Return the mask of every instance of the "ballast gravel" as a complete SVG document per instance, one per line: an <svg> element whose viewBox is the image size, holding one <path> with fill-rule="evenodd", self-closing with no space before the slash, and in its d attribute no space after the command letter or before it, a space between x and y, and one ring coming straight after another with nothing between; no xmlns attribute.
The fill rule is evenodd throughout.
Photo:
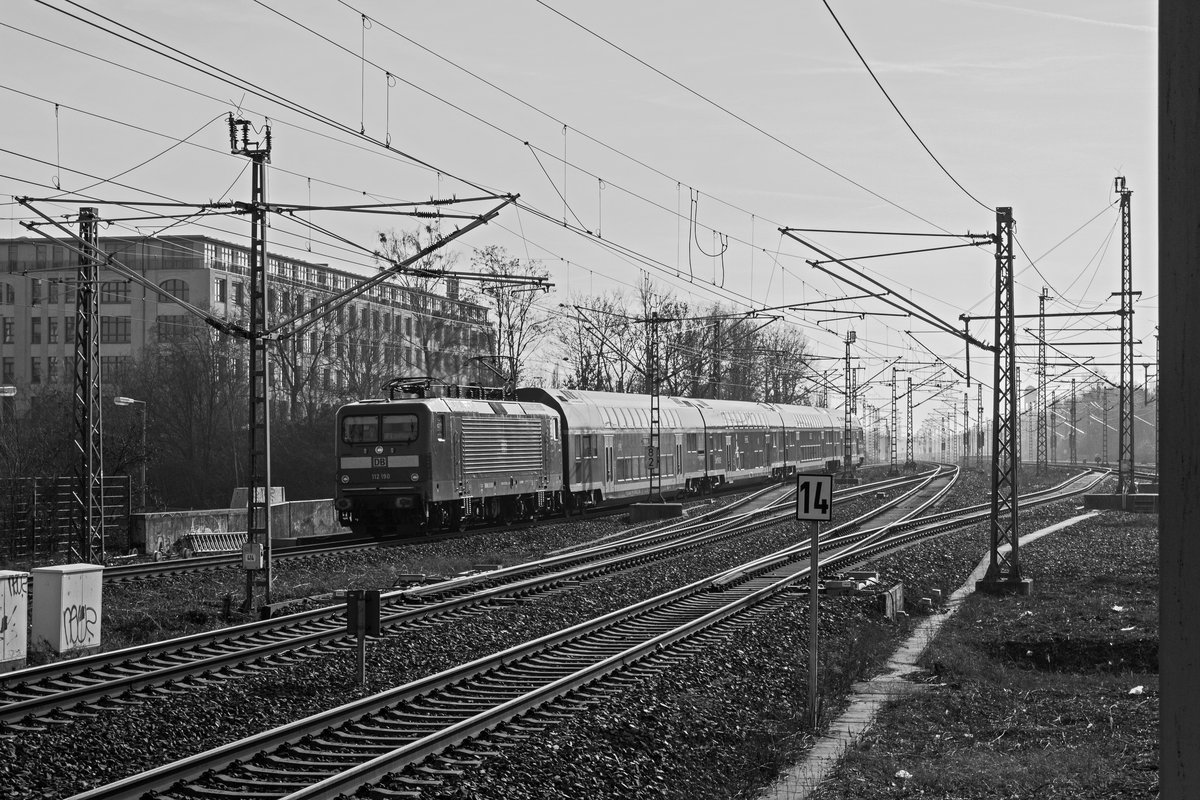
<svg viewBox="0 0 1200 800"><path fill-rule="evenodd" d="M392 634L369 645L366 687L356 687L353 651L304 659L291 666L264 668L250 677L180 691L38 731L6 731L0 741L0 797L65 797L457 665L623 607L770 552L804 535L793 522L702 550L693 551L521 603ZM799 591L763 610L749 626L670 670L605 697L585 715L565 722L456 779L423 790L428 797L587 797L591 798L749 796L807 746L807 594ZM820 642L826 716L837 706L852 681L871 674L906 628L885 620L868 599L849 597L822 603ZM911 601L937 587L948 593L986 552L986 525L911 547L874 565L889 582L904 581ZM968 472L945 508L977 503L986 495L986 475ZM504 544L483 535L441 543L480 560L504 551ZM545 523L534 528L544 550L581 539L579 527L559 535ZM1028 526L1071 515L1073 507L1067 502L1030 513ZM596 519L590 537L602 536L613 525ZM837 510L847 518L866 509L857 510L849 503Z"/></svg>

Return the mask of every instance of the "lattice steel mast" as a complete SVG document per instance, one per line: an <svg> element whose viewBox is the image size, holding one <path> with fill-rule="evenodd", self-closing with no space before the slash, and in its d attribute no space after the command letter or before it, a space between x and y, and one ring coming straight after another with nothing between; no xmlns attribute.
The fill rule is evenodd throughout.
<svg viewBox="0 0 1200 800"><path fill-rule="evenodd" d="M915 470L916 466L914 455L913 428L913 396L912 377L908 376L906 380L906 395L907 405L906 428L906 460L904 466L906 470L910 469Z"/></svg>
<svg viewBox="0 0 1200 800"><path fill-rule="evenodd" d="M1037 377L1036 412L1037 437L1036 470L1039 475L1048 467L1047 444L1047 403L1046 399L1047 379L1045 312L1046 301L1049 297L1047 288L1043 287L1039 300L1039 331Z"/></svg>
<svg viewBox="0 0 1200 800"><path fill-rule="evenodd" d="M661 485L662 478L660 466L661 448L660 403L658 365L659 357L658 326L660 319L657 311L652 311L647 326L647 360L646 371L647 391L651 397L650 416L650 440L647 456L647 461L649 476L649 497L651 501L662 502Z"/></svg>
<svg viewBox="0 0 1200 800"><path fill-rule="evenodd" d="M1121 358L1118 469L1118 483L1116 492L1122 494L1138 491L1134 476L1134 372L1133 347L1133 298L1135 293L1132 289L1131 204L1131 191L1126 188L1124 177L1116 177L1115 188L1120 194L1120 204L1122 243L1121 282L1120 300L1121 304Z"/></svg>
<svg viewBox="0 0 1200 800"><path fill-rule="evenodd" d="M898 474L897 463L897 443L898 431L897 424L898 420L897 407L897 369L893 366L891 385L891 432L889 438L890 462L889 476Z"/></svg>
<svg viewBox="0 0 1200 800"><path fill-rule="evenodd" d="M989 567L977 588L993 592L1014 591L1029 592L1029 580L1023 580L1020 573L1019 548L1018 441L1018 380L1016 374L1013 274L1013 220L1011 207L998 207L996 211L995 344L993 375L992 469Z"/></svg>
<svg viewBox="0 0 1200 800"><path fill-rule="evenodd" d="M79 456L74 501L72 554L75 560L92 563L104 563L105 553L103 500L102 383L99 325L98 268L99 255L97 222L99 213L95 207L83 207L79 215L80 237L83 241L77 276L75 323L75 443Z"/></svg>
<svg viewBox="0 0 1200 800"><path fill-rule="evenodd" d="M976 446L976 464L981 467L983 463L985 444L984 422L983 413L984 411L982 389L982 384L977 382L977 423Z"/></svg>
<svg viewBox="0 0 1200 800"><path fill-rule="evenodd" d="M1077 463L1077 404L1076 379L1072 378L1071 383L1070 416L1070 426L1068 438L1069 459L1072 464Z"/></svg>
<svg viewBox="0 0 1200 800"><path fill-rule="evenodd" d="M843 452L842 473L840 481L846 483L854 480L854 469L852 461L852 416L854 405L854 376L851 364L851 346L856 340L856 334L854 330L850 330L845 339L845 394L844 417Z"/></svg>
<svg viewBox="0 0 1200 800"><path fill-rule="evenodd" d="M250 141L249 136L251 125L247 120L236 120L230 114L229 121L231 152L250 158L252 171L252 193L250 203L237 205L251 220L250 274L249 365L248 467L247 484L247 539L243 552L243 566L246 570L246 594L242 609L250 611L256 607L257 587L262 589L263 605L272 603L272 560L270 507L271 477L270 436L270 378L266 311L267 281L266 232L267 227L266 182L266 165L270 163L271 133L269 126L265 127L262 141Z"/></svg>

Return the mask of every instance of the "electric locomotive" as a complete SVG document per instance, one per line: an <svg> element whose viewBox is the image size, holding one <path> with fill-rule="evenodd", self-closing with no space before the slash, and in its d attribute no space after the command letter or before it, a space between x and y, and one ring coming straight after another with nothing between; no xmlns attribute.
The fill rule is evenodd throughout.
<svg viewBox="0 0 1200 800"><path fill-rule="evenodd" d="M346 405L338 410L335 449L338 461L335 507L339 522L357 533L401 534L423 529L461 529L473 521L508 522L562 510L562 449L559 417L544 405L504 399L499 395L468 391L468 395L364 400ZM404 385L403 390L424 389Z"/></svg>

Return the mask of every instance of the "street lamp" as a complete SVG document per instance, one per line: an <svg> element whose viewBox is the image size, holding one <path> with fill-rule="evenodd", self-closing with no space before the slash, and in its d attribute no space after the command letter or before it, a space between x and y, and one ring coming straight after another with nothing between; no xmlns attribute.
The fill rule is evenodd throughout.
<svg viewBox="0 0 1200 800"><path fill-rule="evenodd" d="M147 504L147 487L146 483L147 467L146 437L147 419L146 413L147 407L145 401L122 396L114 397L114 403L119 406L141 405L140 409L142 425L141 448L141 499L140 508L144 511Z"/></svg>

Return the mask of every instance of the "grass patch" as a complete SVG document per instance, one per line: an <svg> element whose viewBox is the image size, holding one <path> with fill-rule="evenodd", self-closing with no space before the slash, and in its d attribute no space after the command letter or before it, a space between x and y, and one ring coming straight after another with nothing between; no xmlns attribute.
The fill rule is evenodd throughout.
<svg viewBox="0 0 1200 800"><path fill-rule="evenodd" d="M1125 798L1154 796L1158 789L1157 562L1157 518L1107 514L1021 548L1023 571L1035 579L1030 597L971 596L941 630L920 659L928 689L899 699L882 710L874 727L849 750L834 775L811 796L816 800L855 798L862 800L915 796L963 798L1036 797L1057 800L1082 797Z"/></svg>

